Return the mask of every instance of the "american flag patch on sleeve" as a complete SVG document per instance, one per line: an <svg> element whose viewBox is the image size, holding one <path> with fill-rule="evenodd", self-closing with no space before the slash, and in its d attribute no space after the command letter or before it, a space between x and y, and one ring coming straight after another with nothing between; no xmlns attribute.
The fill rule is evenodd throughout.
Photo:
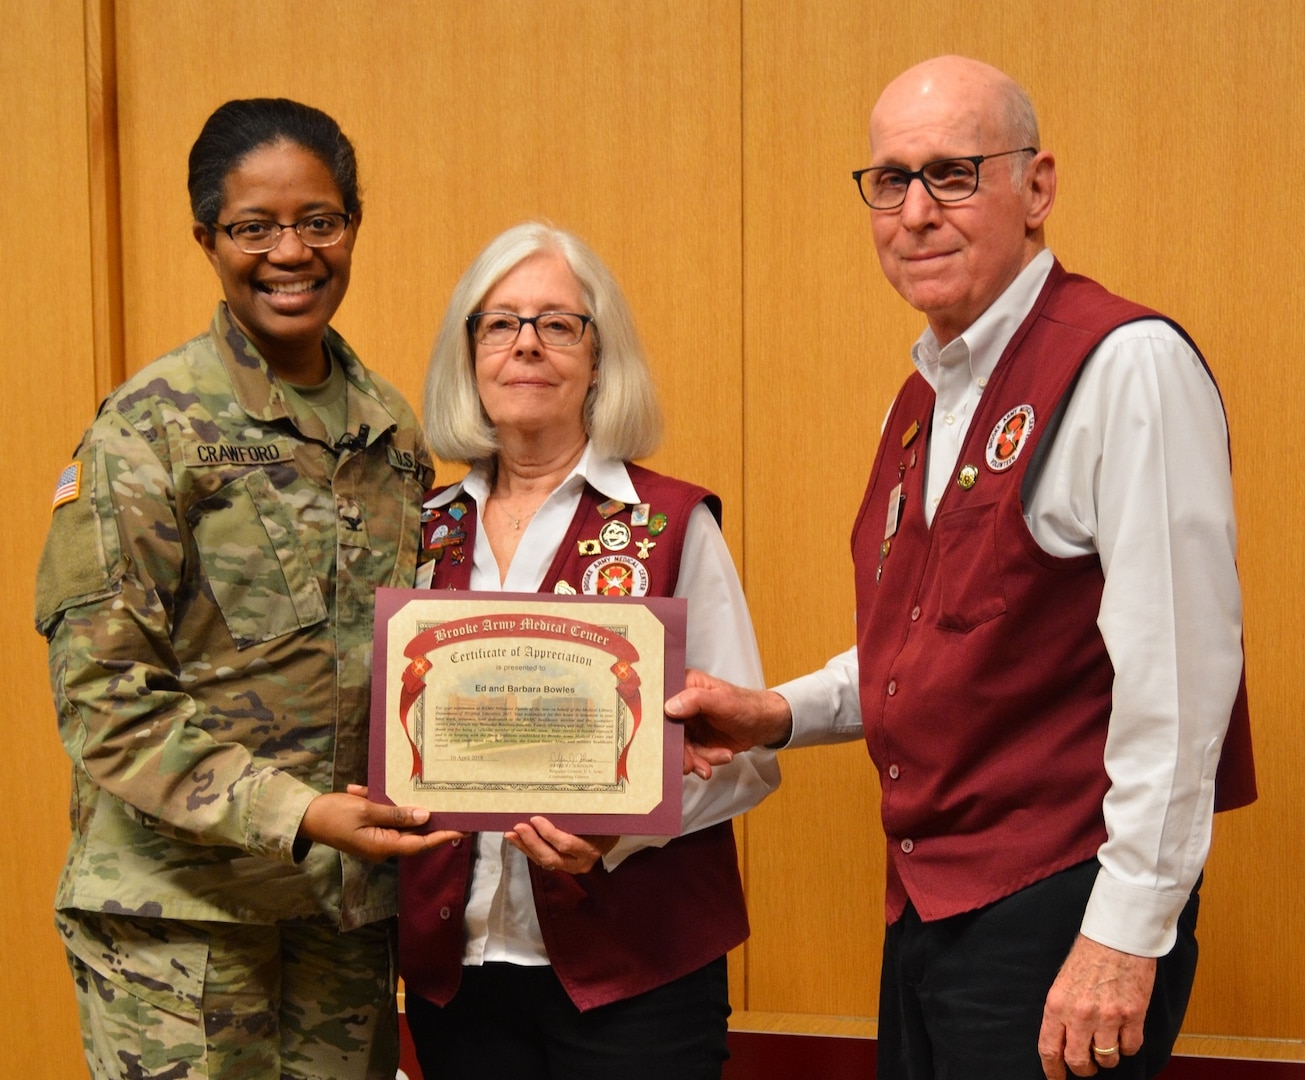
<svg viewBox="0 0 1305 1080"><path fill-rule="evenodd" d="M72 462L59 475L54 494L52 510L68 502L76 500L80 493L81 462Z"/></svg>

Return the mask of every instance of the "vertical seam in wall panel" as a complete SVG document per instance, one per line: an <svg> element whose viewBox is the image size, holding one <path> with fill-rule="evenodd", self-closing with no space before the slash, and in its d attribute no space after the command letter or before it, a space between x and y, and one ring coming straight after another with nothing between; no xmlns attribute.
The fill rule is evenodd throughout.
<svg viewBox="0 0 1305 1080"><path fill-rule="evenodd" d="M96 403L125 378L123 319L118 111L116 67L115 0L86 0L84 6L92 308L92 336L94 355L95 399Z"/></svg>
<svg viewBox="0 0 1305 1080"><path fill-rule="evenodd" d="M738 66L739 86L738 115L739 119L738 172L739 219L738 224L739 282L739 376L740 490L743 496L741 573L745 596L749 577L750 524L752 512L749 488L748 393L747 341L748 337L747 308L748 269L746 239L746 161L747 157L745 0L738 0ZM749 891L750 842L748 820L745 814L740 820L741 844L741 873L746 901ZM743 1011L751 1008L750 978L751 971L750 940L745 940L742 946Z"/></svg>

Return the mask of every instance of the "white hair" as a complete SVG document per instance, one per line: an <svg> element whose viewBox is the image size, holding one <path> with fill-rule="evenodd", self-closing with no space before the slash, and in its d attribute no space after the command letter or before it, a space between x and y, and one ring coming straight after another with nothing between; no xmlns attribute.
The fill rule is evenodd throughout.
<svg viewBox="0 0 1305 1080"><path fill-rule="evenodd" d="M579 281L591 316L597 379L585 400L584 428L597 454L622 460L645 457L654 451L660 439L661 419L652 380L626 301L614 277L593 251L576 236L542 222L526 222L500 233L482 250L455 286L433 347L424 390L424 426L431 451L444 460L474 464L492 459L499 449L496 433L480 402L475 382L474 356L465 317L476 311L494 286L522 261L541 253L560 253Z"/></svg>

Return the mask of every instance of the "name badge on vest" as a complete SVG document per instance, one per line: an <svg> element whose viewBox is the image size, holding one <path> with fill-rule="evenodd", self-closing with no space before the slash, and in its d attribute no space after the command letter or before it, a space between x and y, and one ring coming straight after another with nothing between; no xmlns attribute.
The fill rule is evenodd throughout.
<svg viewBox="0 0 1305 1080"><path fill-rule="evenodd" d="M437 560L431 559L418 566L416 574L415 584L415 588L420 589L430 589L432 586L434 572Z"/></svg>
<svg viewBox="0 0 1305 1080"><path fill-rule="evenodd" d="M899 528L902 510L905 502L905 497L901 481L890 490L884 538L880 548L880 555L876 573L876 581L881 580L884 561L890 552L892 545L892 540Z"/></svg>

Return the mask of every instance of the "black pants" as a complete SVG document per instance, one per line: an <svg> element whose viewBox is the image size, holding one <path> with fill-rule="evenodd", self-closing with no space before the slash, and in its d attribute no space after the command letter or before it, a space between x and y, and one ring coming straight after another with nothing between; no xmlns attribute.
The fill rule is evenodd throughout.
<svg viewBox="0 0 1305 1080"><path fill-rule="evenodd" d="M1045 1080L1037 1047L1046 996L1075 939L1100 865L1091 859L980 910L925 924L911 906L886 932L880 995L878 1078L886 1080ZM1145 1022L1143 1050L1098 1075L1114 1080L1143 1080L1156 1074L1168 1060L1183 1019L1194 978L1197 956L1196 929L1199 883L1179 918L1177 943L1158 963L1155 986Z"/></svg>
<svg viewBox="0 0 1305 1080"><path fill-rule="evenodd" d="M695 972L649 992L581 1013L571 1001L551 968L496 963L464 967L460 991L442 1008L409 992L406 999L407 1019L425 1080L719 1080L727 1050L728 984L726 960L723 956Z"/></svg>

